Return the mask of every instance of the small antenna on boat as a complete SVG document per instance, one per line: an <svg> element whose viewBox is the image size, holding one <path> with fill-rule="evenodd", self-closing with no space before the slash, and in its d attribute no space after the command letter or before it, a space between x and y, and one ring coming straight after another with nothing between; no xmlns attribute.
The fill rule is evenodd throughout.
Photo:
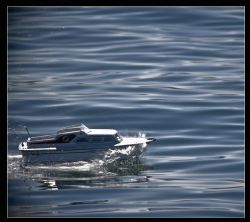
<svg viewBox="0 0 250 222"><path fill-rule="evenodd" d="M27 126L24 126L24 127L26 130L29 136L30 137L31 137L29 132Z"/></svg>

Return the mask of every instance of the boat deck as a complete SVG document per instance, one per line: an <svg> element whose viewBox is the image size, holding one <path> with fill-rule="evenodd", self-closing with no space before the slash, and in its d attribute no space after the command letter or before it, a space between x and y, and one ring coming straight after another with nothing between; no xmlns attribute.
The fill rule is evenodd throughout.
<svg viewBox="0 0 250 222"><path fill-rule="evenodd" d="M56 140L56 137L51 135L43 135L45 136L41 136L31 137L29 141L29 142L33 142L44 141L52 140Z"/></svg>

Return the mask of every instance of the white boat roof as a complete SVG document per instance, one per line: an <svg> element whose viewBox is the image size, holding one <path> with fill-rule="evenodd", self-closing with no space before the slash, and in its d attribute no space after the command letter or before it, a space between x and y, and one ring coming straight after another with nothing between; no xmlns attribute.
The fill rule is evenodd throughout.
<svg viewBox="0 0 250 222"><path fill-rule="evenodd" d="M110 129L90 129L90 131L86 134L91 135L114 135L118 132L116 130Z"/></svg>
<svg viewBox="0 0 250 222"><path fill-rule="evenodd" d="M114 135L118 132L116 130L110 129L90 129L86 126L83 124L77 124L79 125L74 125L65 127L61 129L57 132L57 134L61 134L75 132L82 132L88 135Z"/></svg>
<svg viewBox="0 0 250 222"><path fill-rule="evenodd" d="M78 132L83 131L81 132L88 133L90 131L88 127L87 127L83 124L77 124L79 125L75 125L67 126L61 129L56 133L58 134L69 133L74 132Z"/></svg>

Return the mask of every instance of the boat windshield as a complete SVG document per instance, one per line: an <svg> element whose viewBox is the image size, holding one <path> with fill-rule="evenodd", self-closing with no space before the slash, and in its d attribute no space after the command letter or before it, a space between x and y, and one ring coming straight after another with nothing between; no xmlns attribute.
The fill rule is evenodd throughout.
<svg viewBox="0 0 250 222"><path fill-rule="evenodd" d="M118 141L121 142L123 141L121 140L123 140L121 135L120 135L118 132L115 136Z"/></svg>
<svg viewBox="0 0 250 222"><path fill-rule="evenodd" d="M85 133L89 133L90 131L91 130L82 123L80 128L81 130L81 132Z"/></svg>

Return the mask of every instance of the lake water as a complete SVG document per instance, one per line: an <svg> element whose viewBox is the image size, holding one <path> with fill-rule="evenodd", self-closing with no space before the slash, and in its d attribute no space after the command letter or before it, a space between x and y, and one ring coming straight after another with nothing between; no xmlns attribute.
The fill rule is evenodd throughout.
<svg viewBox="0 0 250 222"><path fill-rule="evenodd" d="M8 217L244 217L245 164L244 121L245 72L244 67L244 7L176 7L9 7L8 12ZM106 128L117 129L123 135L155 137L156 141L147 146L141 156L128 155L124 160L116 151L108 153L105 158L70 163L29 165L23 165L21 155L17 147L20 141L28 139L23 126L27 126L33 136L55 133L59 128L82 122L91 128Z"/></svg>

